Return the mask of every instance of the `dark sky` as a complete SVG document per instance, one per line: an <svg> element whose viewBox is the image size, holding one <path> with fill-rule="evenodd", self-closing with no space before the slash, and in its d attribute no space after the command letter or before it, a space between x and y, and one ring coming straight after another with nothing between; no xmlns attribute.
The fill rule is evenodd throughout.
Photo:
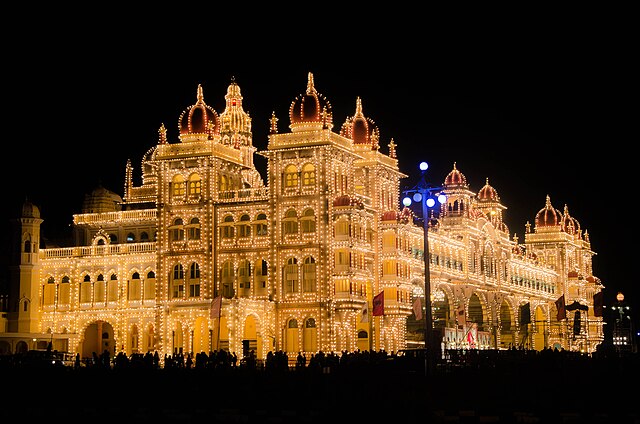
<svg viewBox="0 0 640 424"><path fill-rule="evenodd" d="M487 177L508 208L504 215L511 232L523 240L525 222L533 220L549 195L555 208L562 210L567 203L570 214L589 232L595 256L594 272L607 288L605 302L611 303L620 289L633 302L640 294L627 272L630 255L626 234L633 231L634 216L630 192L631 155L627 148L633 140L631 103L638 97L631 45L624 26L609 22L605 28L592 22L556 20L523 23L518 21L505 26L439 27L440 31L394 31L377 24L368 38L357 30L302 44L293 26L284 38L256 31L244 42L231 39L221 28L209 34L209 43L188 32L173 36L144 33L117 37L102 33L64 31L42 34L37 43L7 45L3 100L5 115L3 134L5 165L1 170L6 193L2 221L12 218L26 196L41 207L45 236L53 237L79 211L84 195L99 183L122 195L126 160L133 160L135 180L139 181L141 156L157 142L157 129L164 122L170 140L176 140L179 113L195 102L197 84L203 85L205 102L221 113L226 89L233 76L242 90L244 107L252 116L254 143L259 150L266 148L268 119L275 111L281 132L288 131L288 105L306 88L307 72L313 72L317 90L328 98L334 108L334 131L355 111L356 96L362 99L364 113L378 124L384 153L391 138L396 142L401 170L410 175L405 185L416 183L418 162L429 161L429 181L440 185L455 161L475 192L481 188ZM264 161L255 159L264 177Z"/></svg>

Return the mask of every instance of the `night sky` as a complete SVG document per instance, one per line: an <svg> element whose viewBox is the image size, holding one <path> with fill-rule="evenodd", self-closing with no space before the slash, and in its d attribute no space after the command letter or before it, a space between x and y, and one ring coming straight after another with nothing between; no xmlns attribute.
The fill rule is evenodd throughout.
<svg viewBox="0 0 640 424"><path fill-rule="evenodd" d="M409 175L403 186L417 183L419 161L429 161L428 180L440 185L455 162L476 193L488 179L508 209L503 214L511 234L524 241L525 222L532 222L549 194L553 206L562 211L565 205L589 234L594 252L594 273L605 284L605 305L613 302L619 290L636 306L640 296L631 267L628 235L635 233L631 170L634 166L627 148L633 140L631 108L625 103L638 97L632 81L631 53L624 29L611 24L605 31L590 25L556 21L548 25L511 26L463 34L452 27L434 37L418 32L392 34L380 26L370 39L355 31L338 40L328 39L299 48L293 35L286 40L254 34L246 45L236 45L214 30L206 47L198 46L196 35L180 34L184 42L171 44L147 33L129 39L92 35L91 49L81 43L76 32L47 33L38 43L7 45L9 77L4 80L2 97L5 113L3 129L4 162L2 174L6 196L0 218L5 222L14 217L26 197L41 207L44 237L54 239L71 222L73 213L79 213L84 195L100 184L122 196L126 161L131 158L136 186L140 183L140 165L143 154L157 143L159 125L166 125L169 141L176 141L179 114L195 102L197 85L202 83L205 102L222 113L226 90L233 77L241 88L244 108L252 116L254 144L259 150L266 149L269 119L273 111L279 119L279 132L288 132L290 102L306 88L308 71L314 74L316 89L332 103L336 133L346 118L354 114L357 96L362 99L363 111L380 129L382 151L386 153L391 137L395 140L401 171ZM265 180L265 161L257 156L256 163Z"/></svg>

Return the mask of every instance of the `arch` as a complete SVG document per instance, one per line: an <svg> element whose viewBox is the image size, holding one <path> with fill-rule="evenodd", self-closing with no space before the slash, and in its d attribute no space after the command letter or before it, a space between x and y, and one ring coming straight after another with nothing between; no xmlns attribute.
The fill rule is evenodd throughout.
<svg viewBox="0 0 640 424"><path fill-rule="evenodd" d="M311 256L307 256L304 260L302 272L303 272L303 283L302 288L303 292L308 293L312 293L316 291L316 260Z"/></svg>
<svg viewBox="0 0 640 424"><path fill-rule="evenodd" d="M202 185L202 181L200 175L196 173L194 173L189 176L188 185L188 193L190 197L196 197L200 195L201 193Z"/></svg>
<svg viewBox="0 0 640 424"><path fill-rule="evenodd" d="M516 334L515 329L513 325L514 319L514 314L511 307L507 301L503 300L500 305L499 314L500 336L500 347L504 348L508 348L516 345Z"/></svg>
<svg viewBox="0 0 640 424"><path fill-rule="evenodd" d="M193 217L189 222L188 226L187 227L187 236L188 240L199 240L201 236L201 230L200 221L198 217Z"/></svg>
<svg viewBox="0 0 640 424"><path fill-rule="evenodd" d="M302 166L302 182L303 186L311 186L315 185L316 181L316 175L315 166L311 163L307 163Z"/></svg>
<svg viewBox="0 0 640 424"><path fill-rule="evenodd" d="M540 351L549 346L549 327L548 322L547 315L542 305L537 305L534 312L533 331L533 344L532 348L536 350Z"/></svg>
<svg viewBox="0 0 640 424"><path fill-rule="evenodd" d="M308 208L303 211L302 216L300 220L303 233L314 233L316 230L316 220L314 210L310 208Z"/></svg>
<svg viewBox="0 0 640 424"><path fill-rule="evenodd" d="M240 218L239 222L237 226L238 228L238 236L241 237L250 237L251 235L251 229L250 218L248 214L243 214Z"/></svg>
<svg viewBox="0 0 640 424"><path fill-rule="evenodd" d="M235 231L234 227L235 221L233 215L226 215L223 220L220 226L220 232L221 238L226 239L232 239L235 235Z"/></svg>
<svg viewBox="0 0 640 424"><path fill-rule="evenodd" d="M262 356L259 348L259 344L256 318L252 315L248 315L245 320L243 331L243 346L247 346L249 352L246 352L248 355L251 350L257 358Z"/></svg>
<svg viewBox="0 0 640 424"><path fill-rule="evenodd" d="M296 166L292 164L285 166L284 173L284 186L287 188L294 187L298 187L298 170Z"/></svg>
<svg viewBox="0 0 640 424"><path fill-rule="evenodd" d="M180 241L184 240L184 227L182 218L176 218L171 226L169 226L169 235L170 241Z"/></svg>
<svg viewBox="0 0 640 424"><path fill-rule="evenodd" d="M287 321L285 332L285 348L286 352L291 353L296 353L300 350L299 347L299 332L298 323L295 318L292 318Z"/></svg>
<svg viewBox="0 0 640 424"><path fill-rule="evenodd" d="M81 332L81 341L78 348L81 357L88 361L95 361L108 360L114 356L116 351L116 344L114 328L111 323L102 320L87 322Z"/></svg>
<svg viewBox="0 0 640 424"><path fill-rule="evenodd" d="M171 184L171 191L172 197L183 197L185 194L185 180L183 176L180 174L178 174L173 177Z"/></svg>
<svg viewBox="0 0 640 424"><path fill-rule="evenodd" d="M283 272L284 286L284 294L290 294L298 292L298 262L295 257L291 257L286 260Z"/></svg>
<svg viewBox="0 0 640 424"><path fill-rule="evenodd" d="M258 236L267 236L268 234L268 226L267 217L265 213L259 213L256 217L256 219L254 223L255 229L255 235Z"/></svg>
<svg viewBox="0 0 640 424"><path fill-rule="evenodd" d="M184 270L182 264L175 264L169 276L171 294L171 298L183 298L185 289L184 284Z"/></svg>

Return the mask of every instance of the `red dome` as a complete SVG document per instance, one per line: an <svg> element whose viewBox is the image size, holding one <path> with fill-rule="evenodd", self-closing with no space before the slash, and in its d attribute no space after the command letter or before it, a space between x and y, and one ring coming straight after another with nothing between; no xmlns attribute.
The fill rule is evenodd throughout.
<svg viewBox="0 0 640 424"><path fill-rule="evenodd" d="M332 126L332 109L329 101L316 91L314 86L313 73L308 73L308 83L306 92L296 97L292 103L289 112L291 124L304 123L325 123L329 126ZM322 116L326 113L326 117Z"/></svg>
<svg viewBox="0 0 640 424"><path fill-rule="evenodd" d="M467 182L466 178L456 167L455 161L453 165L453 169L446 177L444 183L445 186L466 186Z"/></svg>
<svg viewBox="0 0 640 424"><path fill-rule="evenodd" d="M336 197L333 202L333 206L336 207L344 206L348 206L351 204L351 200L350 196L346 195L342 195L337 197Z"/></svg>
<svg viewBox="0 0 640 424"><path fill-rule="evenodd" d="M580 232L580 225L576 219L570 216L567 205L565 205L564 210L562 221L562 226L563 230L569 234L575 234Z"/></svg>
<svg viewBox="0 0 640 424"><path fill-rule="evenodd" d="M381 220L384 221L397 221L398 219L398 214L397 212L392 210L392 211L383 212Z"/></svg>
<svg viewBox="0 0 640 424"><path fill-rule="evenodd" d="M535 220L535 227L547 227L560 226L562 223L562 214L557 209L553 208L550 201L550 198L547 194L545 207L539 211L536 215Z"/></svg>
<svg viewBox="0 0 640 424"><path fill-rule="evenodd" d="M219 134L219 128L218 115L216 111L205 103L203 99L203 93L201 85L198 85L197 96L197 101L195 105L190 106L180 115L179 122L180 135L195 134L205 134L208 136L215 134Z"/></svg>
<svg viewBox="0 0 640 424"><path fill-rule="evenodd" d="M369 118L365 117L362 111L362 106L361 99L358 97L356 101L356 111L354 116L348 118L343 125L340 134L345 137L352 139L355 145L370 145L373 149L378 147L379 131L374 122Z"/></svg>
<svg viewBox="0 0 640 424"><path fill-rule="evenodd" d="M576 271L569 271L568 274L568 278L578 278L578 272Z"/></svg>
<svg viewBox="0 0 640 424"><path fill-rule="evenodd" d="M492 201L499 202L499 197L496 190L488 183L488 178L487 178L485 186L482 187L478 193L477 198L482 201Z"/></svg>

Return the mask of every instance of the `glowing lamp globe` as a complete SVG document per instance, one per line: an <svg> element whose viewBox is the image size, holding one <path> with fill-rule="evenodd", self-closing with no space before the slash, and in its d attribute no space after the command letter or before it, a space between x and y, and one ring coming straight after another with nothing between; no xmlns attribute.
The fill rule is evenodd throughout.
<svg viewBox="0 0 640 424"><path fill-rule="evenodd" d="M432 198L428 198L426 201L426 205L429 207L433 207L434 206L436 201Z"/></svg>
<svg viewBox="0 0 640 424"><path fill-rule="evenodd" d="M421 162L419 165L419 169L422 171L426 171L428 169L428 165L427 162Z"/></svg>
<svg viewBox="0 0 640 424"><path fill-rule="evenodd" d="M415 192L413 196L413 201L418 202L420 202L422 199L422 194L418 192Z"/></svg>
<svg viewBox="0 0 640 424"><path fill-rule="evenodd" d="M438 201L440 204L444 204L446 201L446 196L443 194L439 194L438 197Z"/></svg>
<svg viewBox="0 0 640 424"><path fill-rule="evenodd" d="M403 205L407 207L411 205L412 202L411 199L412 198L406 197L402 199L404 200L402 201Z"/></svg>

